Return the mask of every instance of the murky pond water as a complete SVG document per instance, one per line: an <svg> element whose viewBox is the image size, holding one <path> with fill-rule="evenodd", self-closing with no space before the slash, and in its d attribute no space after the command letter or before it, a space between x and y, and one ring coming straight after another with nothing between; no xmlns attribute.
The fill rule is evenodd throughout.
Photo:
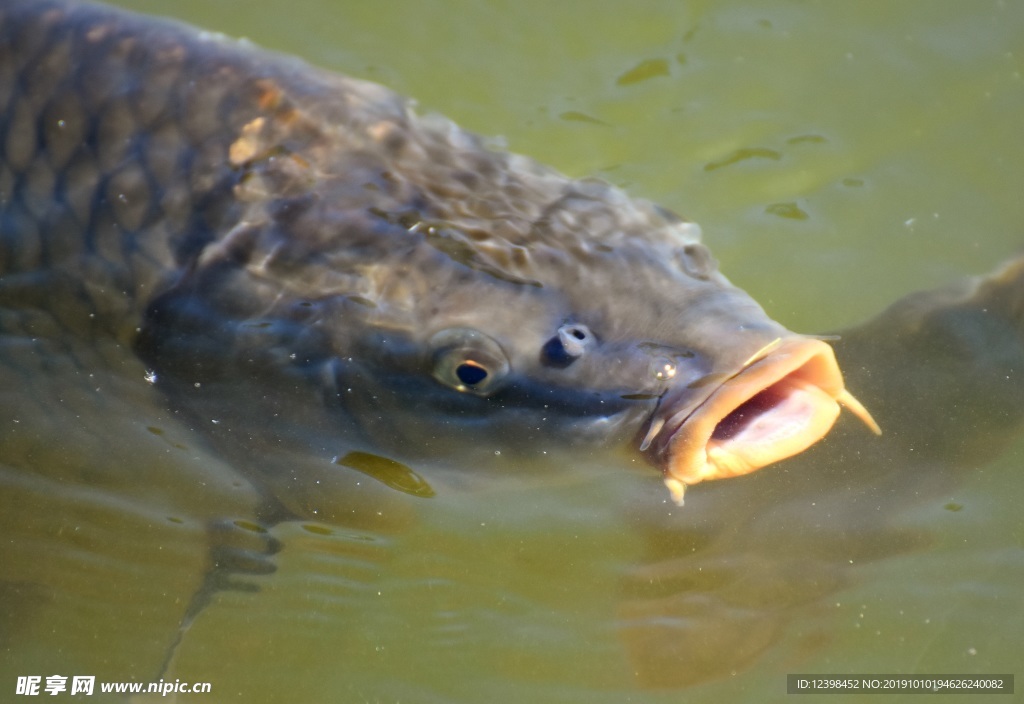
<svg viewBox="0 0 1024 704"><path fill-rule="evenodd" d="M175 647L165 678L211 682L214 692L188 701L543 702L784 701L786 672L1013 673L1024 650L1022 442L994 447L1013 432L985 419L989 379L953 400L934 390L939 409L978 411L962 433L929 434L926 418L891 418L886 435L920 438L920 444L899 451L846 429L809 456L748 478L694 489L683 511L671 506L656 475L638 468L584 465L554 481L481 482L423 500L374 487L364 501L386 516L285 523L264 536L250 521L259 498L238 467L206 447L203 436L140 384L143 365L113 347L69 352L56 341L37 348L5 347L0 402L4 426L0 449L0 684L10 697L17 675L89 674L111 681L157 679L204 572L210 526L220 520L242 548L280 541L275 570L214 594ZM1024 5L1012 2L739 2L543 3L373 2L122 0L124 7L172 15L388 85L480 133L505 136L510 146L573 175L596 174L699 221L725 272L793 330L825 332L867 319L904 294L989 270L1024 245Z"/></svg>

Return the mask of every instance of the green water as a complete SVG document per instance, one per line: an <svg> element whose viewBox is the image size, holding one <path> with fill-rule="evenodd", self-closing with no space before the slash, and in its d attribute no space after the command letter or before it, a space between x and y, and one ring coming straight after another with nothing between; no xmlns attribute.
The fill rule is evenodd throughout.
<svg viewBox="0 0 1024 704"><path fill-rule="evenodd" d="M669 506L656 477L609 467L569 485L522 487L408 502L415 519L398 535L310 522L279 525L272 533L284 546L258 592L224 591L195 621L176 652L169 678L212 682L213 692L184 702L570 702L785 701L786 672L1014 672L1024 651L1024 524L1020 519L1022 446L1019 442L995 462L968 467L942 491L921 489L911 472L888 499L823 521L831 538L815 543L813 503L794 519L754 485L707 490L704 510L697 489L683 513ZM698 221L723 270L791 329L823 332L864 320L903 294L987 270L1024 246L1024 5L1012 2L918 0L895 2L392 2L123 0L117 4L181 18L388 85L476 131L506 138L510 147L574 175L596 174ZM5 464L58 469L6 484L2 535L13 536L4 595L25 607L0 625L8 674L97 674L108 680L153 679L202 572L207 517L245 518L255 496L242 478L147 397L95 410L84 393L65 392L58 377L38 380L35 398L60 397L54 407L25 408L22 423L36 418L34 435L5 447ZM636 659L667 643L654 627L630 637L629 622L659 615L686 646L659 684ZM114 392L124 369L97 370L97 384Z"/></svg>

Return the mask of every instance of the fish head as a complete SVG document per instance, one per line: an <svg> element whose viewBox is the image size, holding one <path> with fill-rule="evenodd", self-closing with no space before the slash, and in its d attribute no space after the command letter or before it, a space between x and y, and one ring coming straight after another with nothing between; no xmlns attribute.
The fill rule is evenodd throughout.
<svg viewBox="0 0 1024 704"><path fill-rule="evenodd" d="M844 402L873 424L846 389L832 349L825 341L789 332L719 272L696 226L653 204L633 199L605 183L556 179L551 185L543 172L532 182L532 199L545 201L543 209L516 204L484 217L450 199L404 198L362 210L352 227L352 211L339 216L373 254L352 262L353 234L344 238L345 246L325 253L320 276L303 278L303 300L319 300L324 313L314 323L329 334L334 391L375 442L450 456L474 450L492 454L535 455L566 448L577 454L618 448L642 456L661 471L677 502L687 484L745 474L805 450L828 433ZM320 212L309 220L318 229L332 217Z"/></svg>
<svg viewBox="0 0 1024 704"><path fill-rule="evenodd" d="M364 144L327 144L327 160L303 159L318 173L284 180L301 186L288 193L252 189L253 210L232 233L207 247L170 294L191 308L216 310L198 329L234 330L230 345L247 367L262 358L261 377L283 370L315 386L321 402L337 410L378 448L405 457L428 455L476 460L485 455L541 455L561 449L583 458L612 448L642 457L661 471L677 502L688 483L744 474L804 450L827 433L844 402L871 420L847 391L828 343L788 331L720 273L695 224L600 181L569 179L522 157L492 150L447 123L414 122L395 129L384 119L365 128ZM152 309L173 310L166 294ZM275 418L296 414L275 408Z"/></svg>

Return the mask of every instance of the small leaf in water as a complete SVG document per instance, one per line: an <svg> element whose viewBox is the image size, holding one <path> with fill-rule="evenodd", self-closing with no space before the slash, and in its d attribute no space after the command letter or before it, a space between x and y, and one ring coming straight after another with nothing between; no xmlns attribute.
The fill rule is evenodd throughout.
<svg viewBox="0 0 1024 704"><path fill-rule="evenodd" d="M616 83L621 86L630 85L661 76L669 76L669 66L667 61L663 59L647 59L638 64L618 77Z"/></svg>
<svg viewBox="0 0 1024 704"><path fill-rule="evenodd" d="M433 497L435 492L430 485L411 468L401 463L391 459L370 453L355 451L348 453L334 462L339 465L350 468L363 473L394 489L410 495L425 498Z"/></svg>
<svg viewBox="0 0 1024 704"><path fill-rule="evenodd" d="M768 205L765 209L766 213L793 220L806 220L810 216L804 211L794 202L787 202L785 203L776 203Z"/></svg>
<svg viewBox="0 0 1024 704"><path fill-rule="evenodd" d="M256 523L242 519L233 521L233 524L237 527L255 533L262 534L268 532L264 527Z"/></svg>
<svg viewBox="0 0 1024 704"><path fill-rule="evenodd" d="M821 135L813 134L806 134L792 137L786 140L786 144L795 145L803 143L812 143L819 144L828 142L827 138Z"/></svg>
<svg viewBox="0 0 1024 704"><path fill-rule="evenodd" d="M752 147L748 148L742 148L735 150L730 154L718 160L705 164L704 171L711 171L738 163L744 161L755 159L766 159L774 161L780 160L783 155L779 152L771 149L760 147Z"/></svg>
<svg viewBox="0 0 1024 704"><path fill-rule="evenodd" d="M607 123L579 111L567 111L559 114L558 118L565 121L580 122L601 125L607 125Z"/></svg>
<svg viewBox="0 0 1024 704"><path fill-rule="evenodd" d="M304 524L300 527L308 532L318 535L332 535L333 531L327 527L314 524Z"/></svg>
<svg viewBox="0 0 1024 704"><path fill-rule="evenodd" d="M944 505L944 507L947 510L953 512L958 512L960 511L965 507L961 504L953 502L950 502Z"/></svg>

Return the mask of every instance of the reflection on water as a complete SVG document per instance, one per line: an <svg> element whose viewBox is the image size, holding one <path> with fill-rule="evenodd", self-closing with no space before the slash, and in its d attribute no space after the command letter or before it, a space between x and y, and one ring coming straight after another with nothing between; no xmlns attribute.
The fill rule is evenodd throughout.
<svg viewBox="0 0 1024 704"><path fill-rule="evenodd" d="M668 503L657 477L622 467L578 467L566 477L457 490L376 462L371 468L421 496L389 490L387 509L401 519L373 521L379 489L360 496L368 515L348 522L320 483L295 499L309 519L265 527L277 553L244 540L250 529L214 535L215 527L255 521L262 498L245 478L247 466L210 448L202 429L176 415L145 380L146 370L123 349L5 335L0 340L0 688L22 675L91 674L105 680L155 680L185 619L166 677L212 682L217 701L678 701L683 687L688 701L783 700L785 672L1012 672L1024 647L1020 585L1024 572L1019 443L1021 338L980 305L927 316L912 305L839 344L851 385L886 429L879 441L845 424L827 444L774 470L693 490L683 511ZM355 7L349 33L308 43L317 59L399 76L399 85L479 129L508 132L513 146L567 169L598 172L701 220L725 271L796 328L853 319L906 291L993 263L1021 242L1019 125L1024 17L1000 4L906 3L886 16L784 3L707 2L660 7L659 21L624 28L620 12L589 12L585 40L575 17L531 3L498 20L454 3L371 18ZM192 619L186 617L209 567L209 544L227 541L236 569ZM317 21L295 27L312 2L255 13L284 28L273 42L324 30ZM385 48L395 63L384 64L372 36L399 36L407 24L417 32ZM492 35L497 26L510 38L535 32L536 52ZM471 30L441 41L462 20ZM572 110L594 120L558 120ZM193 14L196 22L232 21Z"/></svg>

